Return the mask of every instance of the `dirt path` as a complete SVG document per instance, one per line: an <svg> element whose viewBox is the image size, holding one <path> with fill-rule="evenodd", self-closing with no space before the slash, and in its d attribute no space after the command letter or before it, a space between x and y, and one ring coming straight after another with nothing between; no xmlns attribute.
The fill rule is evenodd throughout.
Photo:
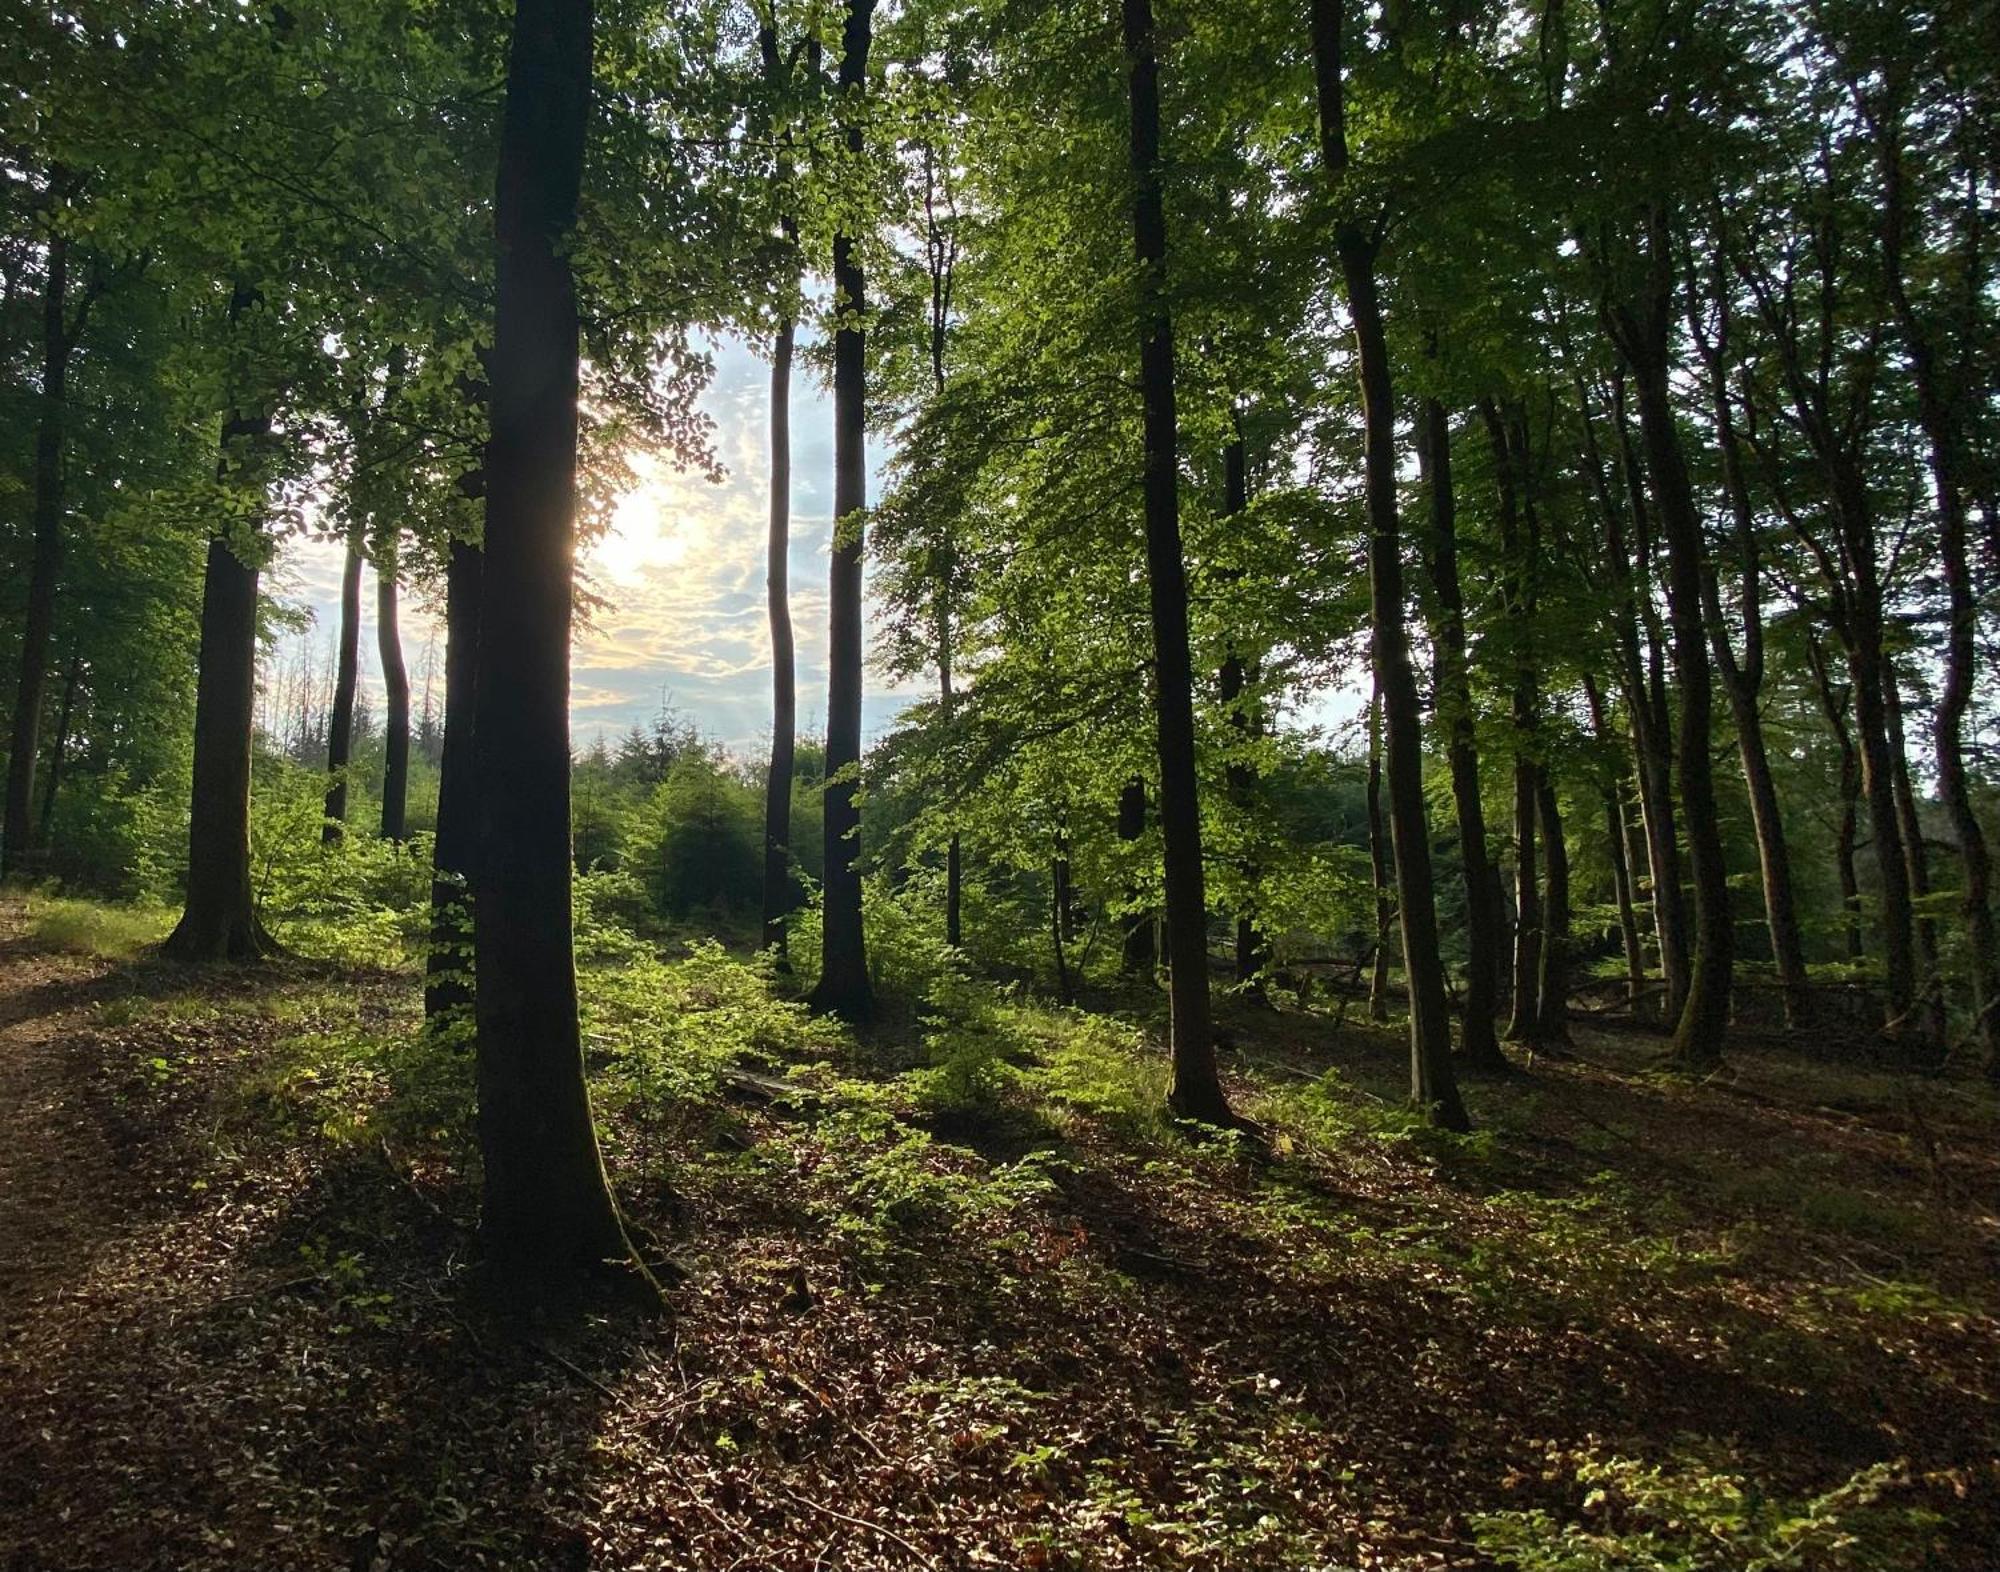
<svg viewBox="0 0 2000 1572"><path fill-rule="evenodd" d="M38 953L23 940L19 907L0 907L0 1349L13 1341L22 1321L60 1281L106 1224L107 1187L117 1185L117 1167L102 1122L91 1109L70 1061L71 1034L95 1007L98 988L114 968L104 961Z"/></svg>

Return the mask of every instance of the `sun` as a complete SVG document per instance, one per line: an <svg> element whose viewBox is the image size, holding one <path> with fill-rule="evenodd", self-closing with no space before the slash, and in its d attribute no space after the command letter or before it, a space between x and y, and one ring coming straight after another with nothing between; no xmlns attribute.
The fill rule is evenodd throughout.
<svg viewBox="0 0 2000 1572"><path fill-rule="evenodd" d="M633 462L636 484L615 502L609 529L583 549L583 566L596 577L614 583L637 583L652 569L676 567L688 554L689 498L679 492L675 475L644 455Z"/></svg>

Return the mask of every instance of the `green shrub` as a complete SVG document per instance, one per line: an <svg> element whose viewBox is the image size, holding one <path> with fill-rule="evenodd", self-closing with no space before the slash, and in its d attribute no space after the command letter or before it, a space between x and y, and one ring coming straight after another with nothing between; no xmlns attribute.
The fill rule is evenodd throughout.
<svg viewBox="0 0 2000 1572"><path fill-rule="evenodd" d="M1571 1459L1574 1481L1585 1488L1578 1520L1563 1521L1544 1509L1486 1514L1472 1519L1478 1547L1501 1564L1525 1572L1866 1572L1918 1562L1921 1537L1936 1519L1924 1511L1883 1501L1898 1479L1896 1466L1882 1462L1860 1471L1832 1490L1802 1501L1770 1495L1744 1475L1686 1456L1664 1465L1628 1458L1584 1454Z"/></svg>

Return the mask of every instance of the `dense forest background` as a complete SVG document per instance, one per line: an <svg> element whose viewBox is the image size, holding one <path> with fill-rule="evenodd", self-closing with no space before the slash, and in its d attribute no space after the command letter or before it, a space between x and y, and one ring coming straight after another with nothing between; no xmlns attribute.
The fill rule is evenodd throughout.
<svg viewBox="0 0 2000 1572"><path fill-rule="evenodd" d="M2000 986L1990 843L2000 831L2000 14L1982 0L1381 0L1124 1L10 0L0 32L0 671L11 712L0 858L24 952L100 969L26 997L91 1011L113 1059L152 1141L189 1111L297 1152L380 1152L398 1193L472 1238L480 1305L614 1404L612 1356L551 1331L724 1295L775 1183L755 1155L787 1143L821 1238L759 1235L789 1313L914 1273L909 1302L1088 1257L1091 1237L1221 1294L1237 1266L1203 1252L1253 1236L1321 1271L1327 1227L1393 1272L1406 1321L1423 1272L1487 1273L1465 1205L1507 1207L1515 1267L1541 1251L1612 1320L1647 1278L1783 1303L1765 1346L1732 1322L1717 1357L1776 1368L1795 1339L1847 1339L1782 1417L1761 1387L1692 1450L1605 1418L1675 1384L1655 1361L1558 1414L1519 1406L1552 1364L1516 1365L1478 1440L1440 1441L1442 1486L1347 1511L1328 1369L1303 1343L1265 1351L1308 1396L1284 1416L1182 1391L1205 1445L1289 1432L1325 1478L1287 1485L1273 1455L1230 1452L1211 1500L1175 1464L1110 1483L1044 1437L995 1474L1082 1515L980 1529L1024 1564L1382 1565L1961 1566L1993 1515L1989 1336ZM647 461L719 474L704 394L725 338L767 357L769 749L726 749L671 706L618 740L571 743L571 645L616 593L576 569ZM792 389L831 391L833 512L824 724L801 727L794 622ZM435 1252L397 1223L393 1270L308 1230L304 1284L341 1326L388 1334ZM1781 1271L1843 1284L1839 1330L1812 1322L1704 1208L1830 1242ZM342 553L341 603L323 671L268 570L303 539ZM865 1553L952 1565L954 1508L859 1516L815 1496ZM352 1565L448 1564L429 1518L372 1533ZM1703 1149L1695 1175L1609 1156L1651 1119ZM1127 1186L1182 1212L1171 1240L1106 1220ZM13 1177L20 1196L82 1193L33 1135ZM885 1241L914 1222L989 1255L951 1268ZM201 1060L169 1023L204 1008L247 1045ZM864 740L863 691L886 682L922 694ZM1338 694L1368 694L1365 721L1330 735L1311 720ZM413 604L442 629L417 669L400 631ZM1520 1502L1464 1480L1511 1451ZM1892 1320L1922 1378L1871 1364ZM1341 1185L1411 1219L1357 1226ZM518 1524L512 1564L570 1564ZM936 1421L970 1459L986 1420ZM326 1203L361 1238L372 1199ZM1020 1418L1045 1391L983 1396Z"/></svg>

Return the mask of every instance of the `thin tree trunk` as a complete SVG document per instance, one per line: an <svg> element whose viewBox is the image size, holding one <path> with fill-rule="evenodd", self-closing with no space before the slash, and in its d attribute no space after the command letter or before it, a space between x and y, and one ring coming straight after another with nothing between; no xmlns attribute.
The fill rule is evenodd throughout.
<svg viewBox="0 0 2000 1572"><path fill-rule="evenodd" d="M1567 1043L1572 941L1569 860L1559 801L1550 772L1544 767L1537 770L1536 799L1546 866L1546 874L1536 1016L1537 1040L1544 1044Z"/></svg>
<svg viewBox="0 0 2000 1572"><path fill-rule="evenodd" d="M1456 1131L1470 1128L1455 1080L1442 958L1439 951L1428 822L1423 792L1420 703L1409 657L1397 506L1395 416L1389 359L1375 272L1380 240L1350 216L1336 221L1334 237L1353 323L1362 394L1373 657L1382 695L1386 737L1386 771L1410 1022L1412 1100L1437 1124ZM1345 0L1312 0L1311 23L1323 166L1330 189L1338 191L1348 175L1343 72Z"/></svg>
<svg viewBox="0 0 2000 1572"><path fill-rule="evenodd" d="M1759 701L1765 672L1760 546L1727 379L1730 326L1729 294L1718 253L1714 291L1718 323L1712 338L1690 305L1691 334L1708 371L1709 394L1737 548L1739 583L1737 599L1744 653L1740 663L1729 639L1713 560L1705 557L1701 575L1703 603L1717 673L1729 705L1756 838L1767 928L1787 1025L1796 1030L1810 1021L1810 995L1785 828L1764 734Z"/></svg>
<svg viewBox="0 0 2000 1572"><path fill-rule="evenodd" d="M1131 910L1126 914L1122 948L1122 970L1130 975L1150 975L1154 970L1157 950L1155 930L1157 916L1150 910ZM1143 777L1135 776L1128 780L1121 792L1117 830L1119 839L1128 845L1140 841L1145 836L1147 811L1146 785ZM1128 900L1136 901L1137 889L1128 889Z"/></svg>
<svg viewBox="0 0 2000 1572"><path fill-rule="evenodd" d="M1673 1056L1690 1067L1714 1063L1721 1055L1730 1010L1734 940L1727 870L1712 783L1712 671L1701 602L1701 575L1704 552L1700 525L1671 404L1667 339L1673 292L1664 209L1656 204L1649 212L1644 296L1635 312L1615 308L1612 314L1621 348L1635 373L1642 435L1654 499L1659 509L1668 554L1668 593L1676 684L1680 701L1676 757L1686 818L1695 897L1695 943L1686 998L1674 1036Z"/></svg>
<svg viewBox="0 0 2000 1572"><path fill-rule="evenodd" d="M1509 1019L1504 1034L1508 1041L1533 1044L1541 1037L1539 1010L1544 916L1538 891L1537 764L1540 698L1533 635L1536 612L1535 576L1539 539L1531 508L1526 540L1521 531L1527 460L1525 439L1517 446L1508 429L1508 413L1486 399L1480 407L1490 438L1497 486L1500 545L1507 560L1505 606L1513 631L1515 665L1511 696L1513 803L1516 926L1512 960Z"/></svg>
<svg viewBox="0 0 2000 1572"><path fill-rule="evenodd" d="M44 845L49 841L57 798L64 768L75 703L81 679L81 654L73 642L61 698L40 809L39 834Z"/></svg>
<svg viewBox="0 0 2000 1572"><path fill-rule="evenodd" d="M1234 980L1246 999L1261 1005L1269 1002L1264 976L1268 960L1268 948L1254 918L1254 893L1259 873L1254 857L1245 857L1238 869L1248 894L1235 919ZM1219 674L1218 695L1239 745L1253 742L1263 731L1255 700L1246 696L1253 669L1232 640ZM1249 499L1247 447L1239 431L1224 449L1224 517L1235 517L1247 510ZM1232 805L1245 821L1254 821L1256 776L1251 765L1237 760L1226 767L1226 780Z"/></svg>
<svg viewBox="0 0 2000 1572"><path fill-rule="evenodd" d="M812 1008L855 1022L873 1014L873 998L866 960L860 871L860 821L855 796L860 754L863 648L862 583L864 547L862 513L866 505L864 279L854 236L842 233L833 240L833 280L838 318L834 347L835 495L836 533L829 574L829 666L824 815L824 859L821 975L811 997ZM839 81L844 100L859 95L865 86L874 0L847 0ZM846 133L847 150L857 161L862 151L862 127L853 122Z"/></svg>
<svg viewBox="0 0 2000 1572"><path fill-rule="evenodd" d="M1379 1023L1388 1020L1389 938L1396 911L1390 893L1390 859L1381 801L1382 775L1381 738L1381 699L1379 680L1371 697L1369 716L1369 760L1366 795L1371 872L1374 891L1375 927L1369 997L1369 1019Z"/></svg>
<svg viewBox="0 0 2000 1572"><path fill-rule="evenodd" d="M407 805L409 770L411 689L400 637L396 549L391 543L383 547L377 561L377 623L378 649L386 692L385 721L385 762L380 821L381 838L399 844L407 839Z"/></svg>
<svg viewBox="0 0 2000 1572"><path fill-rule="evenodd" d="M1067 857L1059 851L1051 865L1050 927L1053 957L1056 970L1059 1002L1066 1007L1075 1002L1075 993L1066 953L1066 942L1071 936L1068 916L1071 900L1071 869Z"/></svg>
<svg viewBox="0 0 2000 1572"><path fill-rule="evenodd" d="M767 548L767 605L772 651L773 717L771 752L765 788L764 854L762 892L762 944L787 971L787 919L797 904L797 886L792 872L791 819L796 749L796 659L789 595L791 459L790 398L796 327L788 298L774 335L770 385L770 488ZM781 70L774 10L767 25L760 29L760 46L766 82L776 86ZM797 248L797 221L787 213L780 222L788 254ZM781 165L781 180L790 171Z"/></svg>
<svg viewBox="0 0 2000 1572"><path fill-rule="evenodd" d="M1129 71L1130 138L1135 256L1142 274L1140 382L1144 411L1144 506L1147 572L1154 647L1160 808L1170 984L1172 1076L1168 1105L1179 1116L1216 1125L1235 1122L1219 1080L1211 1027L1206 908L1195 752L1187 582L1179 527L1174 337L1166 299L1167 239L1161 179L1159 68L1151 0L1122 0L1122 33Z"/></svg>
<svg viewBox="0 0 2000 1572"><path fill-rule="evenodd" d="M1931 893L1928 851L1909 768L1899 679L1892 660L1884 667L1884 694L1893 772L1893 796L1913 908L1922 908ZM1923 915L1915 923L1916 959L1921 972L1915 1006L1924 1036L1931 1044L1944 1047L1946 1027L1937 926L1931 916Z"/></svg>
<svg viewBox="0 0 2000 1572"><path fill-rule="evenodd" d="M479 1131L483 1162L483 1235L497 1283L509 1293L561 1303L592 1281L657 1296L625 1234L599 1155L584 1073L573 952L570 833L569 667L578 419L579 323L567 245L576 214L589 114L593 17L589 0L515 0L497 185L498 299L491 364L491 424L473 741L480 783L475 863Z"/></svg>
<svg viewBox="0 0 2000 1572"><path fill-rule="evenodd" d="M342 575L335 683L329 717L327 750L328 786L325 795L321 836L323 844L337 844L343 836L347 811L353 727L359 671L359 629L362 571L361 526L352 526L346 543Z"/></svg>
<svg viewBox="0 0 2000 1572"><path fill-rule="evenodd" d="M483 551L468 541L452 539L446 565L446 655L444 721L431 898L431 940L426 972L425 1011L427 1022L437 1025L462 1020L473 1003L474 952L470 887L478 835L477 766L473 744ZM485 476L482 468L462 483L471 495L484 495Z"/></svg>
<svg viewBox="0 0 2000 1572"><path fill-rule="evenodd" d="M1673 719L1665 688L1663 653L1652 587L1655 556L1639 456L1632 441L1622 372L1614 386L1614 408L1627 495L1632 509L1637 553L1638 596L1634 605L1635 629L1628 701L1640 763L1640 785L1656 931L1666 995L1665 1021L1677 1023L1688 995L1692 967L1673 781ZM1636 628L1643 626L1647 653L1644 668L1637 662Z"/></svg>
<svg viewBox="0 0 2000 1572"><path fill-rule="evenodd" d="M1619 774L1609 775L1602 789L1607 841L1622 949L1626 965L1628 1001L1636 1018L1645 990L1644 960L1637 919L1629 849L1630 837L1623 794L1618 786ZM1594 678L1585 673L1584 686L1598 748L1611 756L1616 747L1607 721L1602 695Z"/></svg>
<svg viewBox="0 0 2000 1572"><path fill-rule="evenodd" d="M787 918L796 901L790 851L791 807L796 741L796 681L794 639L789 605L790 427L790 385L796 327L788 316L780 323L774 343L770 390L770 494L767 554L767 604L771 637L774 714L770 763L766 781L762 945L782 959L786 951Z"/></svg>
<svg viewBox="0 0 2000 1572"><path fill-rule="evenodd" d="M1421 416L1419 460L1429 499L1432 525L1428 565L1433 594L1432 641L1438 723L1445 729L1465 888L1468 958L1459 1053L1465 1063L1488 1071L1507 1067L1494 1026L1504 941L1498 875L1489 855L1470 685L1456 534L1448 415L1437 399L1425 399Z"/></svg>
<svg viewBox="0 0 2000 1572"><path fill-rule="evenodd" d="M1948 614L1943 683L1932 731L1939 795L1950 818L1961 861L1961 909L1965 933L1965 960L1974 1015L1973 1033L1989 1073L2000 1079L2000 938L1993 915L1991 855L1973 800L1964 757L1963 726L1972 699L1977 657L1978 600L1968 546L1968 510L1962 474L1962 440L1957 401L1934 344L1908 292L1903 268L1907 197L1901 113L1876 125L1884 177L1883 254L1891 308L1907 350L1918 395L1919 420L1926 434L1938 519L1939 564L1946 589ZM2000 533L1992 539L2000 559Z"/></svg>
<svg viewBox="0 0 2000 1572"><path fill-rule="evenodd" d="M68 326L68 240L58 227L48 242L43 307L42 386L35 440L32 551L16 700L12 723L3 825L0 829L0 875L20 872L31 850L33 796L48 659L63 552L63 516L65 504L65 430L67 419L67 373L71 347Z"/></svg>
<svg viewBox="0 0 2000 1572"><path fill-rule="evenodd" d="M1856 862L1861 776L1858 755L1850 729L1851 688L1838 689L1832 679L1830 667L1818 638L1808 631L1806 643L1809 665L1827 724L1839 750L1839 813L1835 838L1836 860L1844 920L1846 954L1851 961L1863 960L1865 949L1862 930L1862 909Z"/></svg>

